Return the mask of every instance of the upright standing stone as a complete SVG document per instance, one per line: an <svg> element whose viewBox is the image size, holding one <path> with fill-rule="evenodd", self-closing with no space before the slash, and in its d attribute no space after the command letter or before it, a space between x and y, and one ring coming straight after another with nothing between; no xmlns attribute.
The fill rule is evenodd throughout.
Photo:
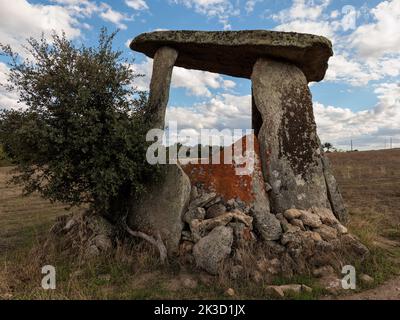
<svg viewBox="0 0 400 320"><path fill-rule="evenodd" d="M151 182L146 193L138 200L132 203L131 211L128 218L128 224L132 229L144 232L154 237L159 233L166 246L169 255L177 253L183 227L182 218L183 213L186 212L190 197L191 188L189 179L179 165L165 165L165 176L163 182Z"/></svg>
<svg viewBox="0 0 400 320"><path fill-rule="evenodd" d="M324 207L329 207L327 192L323 170L320 147L318 140L313 112L311 94L308 87L308 82L302 71L293 64L261 58L255 63L252 74L253 98L255 106L261 115L263 123L259 129L259 139L264 178L272 186L271 197L272 212L283 212L289 208L307 209L313 206Z"/></svg>
<svg viewBox="0 0 400 320"><path fill-rule="evenodd" d="M150 92L148 106L146 113L151 124L152 128L164 129L165 116L166 108L168 103L171 79L173 68L176 60L178 56L178 52L174 49L169 47L162 47L157 50L154 56L152 76L150 86Z"/></svg>
<svg viewBox="0 0 400 320"><path fill-rule="evenodd" d="M331 169L330 162L327 156L323 154L322 158L323 170L327 188L328 196L332 210L336 217L340 222L345 223L348 221L348 213L343 200L339 187Z"/></svg>

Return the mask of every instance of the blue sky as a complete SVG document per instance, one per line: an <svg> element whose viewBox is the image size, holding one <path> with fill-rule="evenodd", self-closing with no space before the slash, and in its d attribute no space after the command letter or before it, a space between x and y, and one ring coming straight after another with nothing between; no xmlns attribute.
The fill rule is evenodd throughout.
<svg viewBox="0 0 400 320"><path fill-rule="evenodd" d="M81 0L0 0L0 42L9 43L22 53L21 44L29 36L38 36L43 32L48 35L51 30L65 31L68 37L77 43L94 44L100 28L105 25L110 30L120 29L114 47L123 50L127 57L134 58L134 69L147 75L136 84L143 89L147 89L151 73L152 61L141 54L132 52L127 46L130 39L143 32L158 30L226 30L263 29L312 33L327 36L334 44L335 57L330 59L328 72L322 82L310 84L314 102L314 110L321 140L331 142L339 148L348 149L352 138L357 149L382 149L391 136L395 147L400 147L400 0L379 1L341 0L121 0L109 1ZM248 128L250 124L250 81L203 72L174 68L167 118L178 121L178 125L189 134L197 132L202 128ZM0 107L7 108L17 107L17 93L8 93L0 88ZM0 57L0 81L5 81L7 66Z"/></svg>

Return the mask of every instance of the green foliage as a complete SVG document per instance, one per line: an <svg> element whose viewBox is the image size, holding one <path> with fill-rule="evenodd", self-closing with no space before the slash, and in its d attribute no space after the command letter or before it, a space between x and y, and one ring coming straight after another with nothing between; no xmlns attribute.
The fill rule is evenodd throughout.
<svg viewBox="0 0 400 320"><path fill-rule="evenodd" d="M0 167L10 166L11 164L11 163L6 154L4 151L3 147L0 143Z"/></svg>
<svg viewBox="0 0 400 320"><path fill-rule="evenodd" d="M148 144L144 141L147 128L143 115L148 95L137 90L133 84L138 75L134 73L129 63L121 57L122 52L112 50L112 44L115 33L109 35L103 28L96 47L76 47L64 36L53 35L50 44L43 36L41 40L29 39L27 48L32 56L32 60L21 60L9 46L1 46L2 50L10 59L9 90L17 90L20 96L20 101L28 107L23 110L1 111L0 116L0 141L6 153L17 166L17 174L12 180L23 185L26 193L38 192L46 198L75 206L88 203L96 213L104 215L114 222L126 212L130 200L139 197L145 189L147 181L160 179L160 168L148 164L145 157Z"/></svg>

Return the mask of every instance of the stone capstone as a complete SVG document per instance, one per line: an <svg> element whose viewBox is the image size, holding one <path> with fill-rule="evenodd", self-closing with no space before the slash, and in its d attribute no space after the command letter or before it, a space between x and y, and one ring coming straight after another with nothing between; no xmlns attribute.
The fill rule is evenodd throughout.
<svg viewBox="0 0 400 320"><path fill-rule="evenodd" d="M328 66L328 60L333 54L331 42L325 37L301 33L260 30L230 31L184 31L159 31L142 34L133 39L130 45L131 49L143 53L152 58L160 47L167 46L176 49L179 53L175 65L183 68L202 70L229 75L236 77L250 78L253 67L258 58L266 56L273 59L287 61L299 67L305 75L308 81L319 81L323 79Z"/></svg>

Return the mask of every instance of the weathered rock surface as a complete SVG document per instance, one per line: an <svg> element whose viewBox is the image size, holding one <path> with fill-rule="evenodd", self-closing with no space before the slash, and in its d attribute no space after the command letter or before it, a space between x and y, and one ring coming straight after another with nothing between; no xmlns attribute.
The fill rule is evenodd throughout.
<svg viewBox="0 0 400 320"><path fill-rule="evenodd" d="M247 244L249 244L250 241L255 240L251 230L253 226L246 226L246 224L239 222L232 222L227 225L233 229L234 237L234 242L236 247L243 246Z"/></svg>
<svg viewBox="0 0 400 320"><path fill-rule="evenodd" d="M217 198L217 194L214 192L210 193L205 193L203 194L199 197L193 200L190 204L189 209L200 207L204 207L205 206L216 198Z"/></svg>
<svg viewBox="0 0 400 320"><path fill-rule="evenodd" d="M355 255L360 259L362 260L368 256L369 255L369 251L367 247L360 242L358 238L353 235L349 234L346 234L341 237L343 248L349 253Z"/></svg>
<svg viewBox="0 0 400 320"><path fill-rule="evenodd" d="M231 248L233 240L233 233L232 228L221 226L215 228L206 236L202 238L194 245L193 250L193 254L197 265L212 274L217 274L220 268L222 262L231 252Z"/></svg>
<svg viewBox="0 0 400 320"><path fill-rule="evenodd" d="M302 214L301 210L295 209L289 209L284 212L284 217L290 220L298 218L300 218L300 217Z"/></svg>
<svg viewBox="0 0 400 320"><path fill-rule="evenodd" d="M309 287L303 284L289 284L285 285L275 286L270 286L266 287L266 293L276 298L282 298L289 294L299 294L302 292L308 292L308 293L312 292L312 288Z"/></svg>
<svg viewBox="0 0 400 320"><path fill-rule="evenodd" d="M190 224L190 228L193 235L197 238L204 236L207 232L217 227L221 226L225 226L234 219L244 224L248 227L252 227L253 218L237 210L232 212L228 212L216 217L211 219L199 220L192 220Z"/></svg>
<svg viewBox="0 0 400 320"><path fill-rule="evenodd" d="M305 229L304 225L302 221L303 220L297 219L293 219L289 222L294 226L295 226L299 227L302 230L304 231Z"/></svg>
<svg viewBox="0 0 400 320"><path fill-rule="evenodd" d="M338 224L339 222L338 220L330 209L326 208L314 208L316 207L312 208L311 212L319 216L320 219L322 223L333 226Z"/></svg>
<svg viewBox="0 0 400 320"><path fill-rule="evenodd" d="M373 283L375 279L370 276L366 274L361 274L359 277L360 281L364 284L369 285Z"/></svg>
<svg viewBox="0 0 400 320"><path fill-rule="evenodd" d="M147 106L146 115L149 115L148 119L150 128L157 128L162 130L164 129L165 115L167 105L169 97L170 86L173 67L179 52L169 47L160 47L155 53L154 57L152 77L150 84L150 92Z"/></svg>
<svg viewBox="0 0 400 320"><path fill-rule="evenodd" d="M306 78L301 70L292 64L266 59L259 59L254 66L252 76L252 82L253 102L262 119L262 124L259 129L258 140L260 144L262 165L265 180L271 185L272 189L269 193L271 205L271 211L277 213L293 208L302 209L308 209L313 206L320 207L325 207L329 204L321 157L320 146L316 131L316 126L313 113L312 101Z"/></svg>
<svg viewBox="0 0 400 320"><path fill-rule="evenodd" d="M228 210L226 208L222 203L218 203L211 206L207 209L206 216L207 219L214 218L219 216L223 214Z"/></svg>
<svg viewBox="0 0 400 320"><path fill-rule="evenodd" d="M326 225L322 225L318 228L314 229L315 231L316 232L320 234L323 240L327 241L332 240L337 238L337 229L331 227Z"/></svg>
<svg viewBox="0 0 400 320"><path fill-rule="evenodd" d="M189 224L190 224L192 220L197 219L197 220L201 220L205 218L206 212L204 208L200 207L195 207L197 208L192 208L187 211L184 215L183 217L183 221Z"/></svg>
<svg viewBox="0 0 400 320"><path fill-rule="evenodd" d="M339 234L346 234L348 233L348 229L346 227L339 223L340 224L335 225L336 229L338 230Z"/></svg>
<svg viewBox="0 0 400 320"><path fill-rule="evenodd" d="M182 217L186 210L190 197L191 185L188 177L178 165L166 165L166 174L163 182L149 186L149 191L142 197L141 201L133 204L128 220L129 227L134 230L138 230L154 236L159 232L167 248L168 252L172 254L177 252L183 226Z"/></svg>
<svg viewBox="0 0 400 320"><path fill-rule="evenodd" d="M328 65L328 60L333 54L331 41L320 36L290 32L282 32L262 30L248 30L244 31L220 31L216 32L202 31L158 31L139 35L131 42L130 49L141 52L152 58L160 47L167 46L174 48L180 52L175 65L185 68L203 70L238 77L250 78L254 64L259 57L267 56L281 60L289 61L300 68L304 73L308 81L319 81L323 79Z"/></svg>
<svg viewBox="0 0 400 320"><path fill-rule="evenodd" d="M259 212L254 214L254 225L255 229L259 234L261 238L265 241L272 240L278 240L282 234L282 230L280 221L273 214L269 213L263 213Z"/></svg>
<svg viewBox="0 0 400 320"><path fill-rule="evenodd" d="M315 268L312 273L315 277L320 278L327 277L331 277L335 275L335 270L331 267L333 266L328 265L327 266L323 266L318 268Z"/></svg>
<svg viewBox="0 0 400 320"><path fill-rule="evenodd" d="M116 231L115 227L103 217L91 214L87 212L58 217L56 223L51 230L51 234L56 236L56 240L50 242L60 241L63 253L70 255L78 255L82 254L82 258L93 258L103 254L108 254L113 249L113 241Z"/></svg>
<svg viewBox="0 0 400 320"><path fill-rule="evenodd" d="M326 183L327 187L328 197L331 207L335 215L340 222L346 223L348 219L348 213L343 200L339 187L331 169L330 161L324 154L322 157L323 170Z"/></svg>
<svg viewBox="0 0 400 320"><path fill-rule="evenodd" d="M318 215L313 213L309 211L303 210L301 215L300 218L302 220L303 224L311 227L316 228L320 227L322 224L322 223Z"/></svg>

